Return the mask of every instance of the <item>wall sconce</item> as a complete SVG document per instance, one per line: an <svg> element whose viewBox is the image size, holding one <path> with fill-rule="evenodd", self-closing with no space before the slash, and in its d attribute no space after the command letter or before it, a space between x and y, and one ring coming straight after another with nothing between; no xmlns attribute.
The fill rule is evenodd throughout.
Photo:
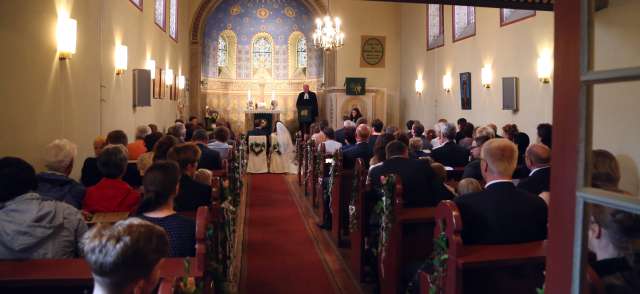
<svg viewBox="0 0 640 294"><path fill-rule="evenodd" d="M155 79L156 69L156 65L155 60L150 59L146 61L146 65L145 68L150 71L150 75L151 79Z"/></svg>
<svg viewBox="0 0 640 294"><path fill-rule="evenodd" d="M550 54L543 54L538 58L537 63L537 69L538 77L541 83L546 84L550 83L551 79L551 76L553 68L553 62L552 62Z"/></svg>
<svg viewBox="0 0 640 294"><path fill-rule="evenodd" d="M121 45L116 45L115 56L115 63L116 75L122 75L127 70L128 60L128 50L127 46Z"/></svg>
<svg viewBox="0 0 640 294"><path fill-rule="evenodd" d="M177 78L177 86L179 90L183 90L185 88L186 82L185 76L181 75L180 74Z"/></svg>
<svg viewBox="0 0 640 294"><path fill-rule="evenodd" d="M171 69L167 69L165 73L165 81L166 85L170 86L173 85L174 77L173 70Z"/></svg>
<svg viewBox="0 0 640 294"><path fill-rule="evenodd" d="M76 53L77 29L77 21L66 16L59 16L57 24L57 46L59 58L61 60L71 59L72 55Z"/></svg>
<svg viewBox="0 0 640 294"><path fill-rule="evenodd" d="M489 88L491 87L492 77L492 73L491 66L489 65L485 65L481 70L481 83L483 87L488 89Z"/></svg>
<svg viewBox="0 0 640 294"><path fill-rule="evenodd" d="M444 75L442 79L443 88L446 93L450 93L452 86L452 78L450 73L448 73Z"/></svg>
<svg viewBox="0 0 640 294"><path fill-rule="evenodd" d="M418 78L415 82L415 86L416 94L419 96L421 96L424 89L424 84L423 80L419 79Z"/></svg>

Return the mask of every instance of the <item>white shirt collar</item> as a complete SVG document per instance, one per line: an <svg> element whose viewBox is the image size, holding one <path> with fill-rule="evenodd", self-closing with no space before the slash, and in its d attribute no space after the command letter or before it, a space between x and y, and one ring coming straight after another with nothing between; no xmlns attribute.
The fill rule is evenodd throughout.
<svg viewBox="0 0 640 294"><path fill-rule="evenodd" d="M304 97L304 99L309 99L309 95L308 92L305 92Z"/></svg>
<svg viewBox="0 0 640 294"><path fill-rule="evenodd" d="M551 167L549 166L545 166L537 168L536 168L531 171L529 175L530 176L531 176L537 171L543 169Z"/></svg>
<svg viewBox="0 0 640 294"><path fill-rule="evenodd" d="M485 185L485 189L489 187L491 185L497 183L507 182L511 183L514 181L510 180L494 180L489 182Z"/></svg>

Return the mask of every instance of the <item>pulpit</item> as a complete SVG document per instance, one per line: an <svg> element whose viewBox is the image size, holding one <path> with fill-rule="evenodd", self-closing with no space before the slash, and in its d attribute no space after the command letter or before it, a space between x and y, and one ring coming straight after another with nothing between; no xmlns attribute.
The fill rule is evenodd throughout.
<svg viewBox="0 0 640 294"><path fill-rule="evenodd" d="M281 110L259 109L254 109L252 110L245 110L245 117L244 130L246 131L250 130L254 128L254 121L258 119L264 119L267 123L267 128L272 133L274 125L280 118Z"/></svg>

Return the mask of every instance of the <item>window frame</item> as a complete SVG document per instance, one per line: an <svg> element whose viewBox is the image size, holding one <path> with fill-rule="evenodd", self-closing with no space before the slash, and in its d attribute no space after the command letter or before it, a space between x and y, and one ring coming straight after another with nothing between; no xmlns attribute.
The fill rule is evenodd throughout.
<svg viewBox="0 0 640 294"><path fill-rule="evenodd" d="M477 32L477 25L476 27L477 22L476 17L475 8L474 6L456 5L452 5L452 38L454 43L460 41L470 38L475 36ZM456 8L457 6L469 8L473 9L474 21L474 29L472 34L458 38L456 36L456 24L455 26L456 18ZM468 19L468 14L467 17Z"/></svg>
<svg viewBox="0 0 640 294"><path fill-rule="evenodd" d="M169 8L168 12L169 18L169 24L167 29L169 37L177 43L178 43L179 37L179 12L180 14L179 5L179 0L168 0L169 2ZM171 19L171 3L175 3L175 9L176 11L174 20ZM175 36L172 36L170 28L172 21L175 22Z"/></svg>
<svg viewBox="0 0 640 294"><path fill-rule="evenodd" d="M166 15L167 13L166 4L166 0L155 0L154 5L154 21L155 25L159 28L164 32L166 32L166 25L167 19ZM157 21L157 13L156 8L158 1L160 1L164 4L162 5L163 9L163 17L162 24L159 24Z"/></svg>
<svg viewBox="0 0 640 294"><path fill-rule="evenodd" d="M446 42L445 38L444 17L444 5L440 4L427 4L426 15L426 45L427 51L433 50L444 46ZM438 5L439 7L440 13L440 35L441 33L443 39L442 44L434 46L430 46L430 32L431 26L430 28L429 7L432 5Z"/></svg>
<svg viewBox="0 0 640 294"><path fill-rule="evenodd" d="M134 0L129 0L131 4L142 12L143 11L144 1L145 0L138 0L140 1L139 5L134 2Z"/></svg>

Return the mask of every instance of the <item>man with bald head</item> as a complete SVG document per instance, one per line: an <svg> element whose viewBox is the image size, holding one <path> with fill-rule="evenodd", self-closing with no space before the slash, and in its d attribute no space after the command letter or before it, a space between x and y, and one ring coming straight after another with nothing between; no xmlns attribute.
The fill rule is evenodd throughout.
<svg viewBox="0 0 640 294"><path fill-rule="evenodd" d="M369 139L371 132L370 128L365 124L360 124L356 129L356 145L347 146L343 147L343 167L346 169L350 169L354 168L356 159L361 158L367 165L372 156L372 149L369 145Z"/></svg>
<svg viewBox="0 0 640 294"><path fill-rule="evenodd" d="M543 199L534 194L516 188L512 180L512 175L516 167L518 154L517 146L506 139L493 139L484 143L481 152L481 171L486 183L484 191L463 195L454 200L460 211L464 225L462 235L464 244L503 244L527 242L547 239L547 206Z"/></svg>
<svg viewBox="0 0 640 294"><path fill-rule="evenodd" d="M522 189L534 194L538 195L541 193L550 191L550 174L551 150L546 145L537 143L539 144L533 144L528 147L525 154L525 161L527 168L531 171L528 177L521 180L517 187Z"/></svg>
<svg viewBox="0 0 640 294"><path fill-rule="evenodd" d="M315 122L315 120L318 115L318 105L316 93L310 91L308 84L303 84L303 92L299 93L296 104L297 109L298 113L298 119L300 128L305 134L309 134L309 127L311 123Z"/></svg>

